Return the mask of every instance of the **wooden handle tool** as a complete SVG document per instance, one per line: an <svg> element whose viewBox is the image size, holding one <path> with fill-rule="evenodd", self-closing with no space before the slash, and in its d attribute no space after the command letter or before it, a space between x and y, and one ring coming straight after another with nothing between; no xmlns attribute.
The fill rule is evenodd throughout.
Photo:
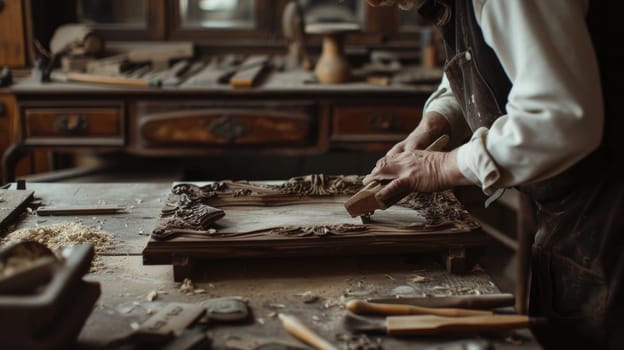
<svg viewBox="0 0 624 350"><path fill-rule="evenodd" d="M538 318L532 318L522 315L492 315L457 317L447 317L431 315L405 316L389 316L384 319L368 318L348 312L344 320L344 325L350 331L354 332L377 333L383 333L391 335L448 335L471 334L506 331L517 329L540 326L544 321Z"/></svg>
<svg viewBox="0 0 624 350"><path fill-rule="evenodd" d="M491 316L448 317L432 316L391 316L386 318L386 330L389 335L420 335L453 334L478 333L504 331L530 327L530 321L529 317L520 315L493 315Z"/></svg>
<svg viewBox="0 0 624 350"><path fill-rule="evenodd" d="M475 310L456 308L434 308L400 304L394 304L372 303L360 300L351 300L345 305L348 310L357 314L366 314L383 315L387 316L392 315L433 315L451 317L459 317L485 315L492 315L492 311Z"/></svg>
<svg viewBox="0 0 624 350"><path fill-rule="evenodd" d="M303 324L299 319L291 315L281 314L281 313L277 315L283 326L289 333L303 342L309 345L318 350L338 350L338 348L322 338Z"/></svg>
<svg viewBox="0 0 624 350"><path fill-rule="evenodd" d="M349 214L353 217L367 215L377 209L385 210L410 193L401 193L391 198L389 198L383 201L377 199L375 195L391 181L386 181L382 182L378 181L373 181L369 183L361 190L346 201L344 205ZM449 142L449 135L442 135L424 150L429 151L441 151Z"/></svg>

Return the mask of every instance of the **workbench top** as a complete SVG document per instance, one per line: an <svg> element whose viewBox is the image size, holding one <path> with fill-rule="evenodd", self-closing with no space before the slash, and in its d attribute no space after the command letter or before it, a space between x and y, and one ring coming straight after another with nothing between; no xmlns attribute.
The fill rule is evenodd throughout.
<svg viewBox="0 0 624 350"><path fill-rule="evenodd" d="M337 336L348 334L342 325L345 301L355 298L366 298L399 295L413 296L434 295L486 294L500 292L488 274L479 268L463 276L449 274L434 256L355 256L214 261L202 268L202 275L192 282L205 293L188 296L178 291L179 284L173 282L171 266L143 266L141 254L171 187L171 183L100 183L96 184L74 183L28 183L27 187L46 205L65 206L86 205L118 205L126 208L125 213L108 215L62 216L40 216L29 214L22 216L15 225L15 229L76 221L89 226L95 226L114 235L117 240L116 247L103 255L104 269L88 274L86 279L99 282L102 288L102 294L79 339L79 348L91 349L131 332L131 325L140 323L149 317L150 313L173 301L198 303L209 298L239 296L248 300L253 314L253 322L243 325L214 325L210 331L214 349L224 349L226 341L235 337L248 341L279 340L302 346L283 329L275 315L280 312L296 315L325 338L342 347L345 343L337 340ZM415 349L462 339L422 338L395 338L380 336L383 349ZM521 339L522 348L538 348L528 331L521 331L512 339L491 339L496 349L518 348L516 340ZM316 302L304 303L303 293L319 297ZM147 297L152 291L158 291L158 298L149 302ZM373 341L379 337L369 336Z"/></svg>

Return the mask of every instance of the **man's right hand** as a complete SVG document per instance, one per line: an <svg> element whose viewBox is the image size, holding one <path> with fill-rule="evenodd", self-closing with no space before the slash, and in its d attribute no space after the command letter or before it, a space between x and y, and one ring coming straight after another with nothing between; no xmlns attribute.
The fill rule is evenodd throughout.
<svg viewBox="0 0 624 350"><path fill-rule="evenodd" d="M418 126L402 141L398 143L389 150L386 155L387 156L395 155L406 151L410 152L416 150L420 150L424 149L436 140L440 136L444 134L450 134L450 126L446 118L437 112L428 112L423 117Z"/></svg>

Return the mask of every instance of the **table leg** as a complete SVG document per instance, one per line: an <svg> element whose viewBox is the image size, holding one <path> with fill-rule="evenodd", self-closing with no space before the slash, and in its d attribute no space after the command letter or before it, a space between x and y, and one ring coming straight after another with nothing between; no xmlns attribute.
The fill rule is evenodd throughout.
<svg viewBox="0 0 624 350"><path fill-rule="evenodd" d="M173 258L172 262L173 268L173 273L174 281L179 282L183 282L185 278L191 278L193 269L193 263L192 259L187 256L178 256Z"/></svg>
<svg viewBox="0 0 624 350"><path fill-rule="evenodd" d="M19 160L30 152L21 144L13 144L5 150L2 159L2 183L15 182L15 173L17 164Z"/></svg>
<svg viewBox="0 0 624 350"><path fill-rule="evenodd" d="M466 272L468 267L466 255L466 249L463 247L450 247L447 252L444 253L444 261L447 272L455 274L462 274Z"/></svg>

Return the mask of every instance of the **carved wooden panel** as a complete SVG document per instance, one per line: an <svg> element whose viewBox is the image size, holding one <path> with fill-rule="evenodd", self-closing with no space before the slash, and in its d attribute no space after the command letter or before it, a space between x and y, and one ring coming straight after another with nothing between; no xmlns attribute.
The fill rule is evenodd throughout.
<svg viewBox="0 0 624 350"><path fill-rule="evenodd" d="M311 139L311 117L303 111L277 111L257 109L233 108L215 108L155 114L142 119L140 128L143 139L149 144L164 145L206 144L221 145L258 145L262 146L281 145L300 145L309 144Z"/></svg>
<svg viewBox="0 0 624 350"><path fill-rule="evenodd" d="M24 110L24 143L30 145L53 144L63 144L62 139L73 145L112 145L123 144L124 137L123 132L124 128L123 113L121 109L113 107L78 107L74 108L28 108Z"/></svg>
<svg viewBox="0 0 624 350"><path fill-rule="evenodd" d="M170 263L175 255L201 259L233 258L239 256L277 256L355 253L412 252L478 245L485 239L477 223L450 192L412 194L387 210L376 212L368 221L350 217L344 208L344 201L362 187L361 176L336 176L311 175L293 178L279 185L255 184L244 181L224 181L201 186L190 184L181 184L174 186L159 220L143 253L145 264Z"/></svg>

